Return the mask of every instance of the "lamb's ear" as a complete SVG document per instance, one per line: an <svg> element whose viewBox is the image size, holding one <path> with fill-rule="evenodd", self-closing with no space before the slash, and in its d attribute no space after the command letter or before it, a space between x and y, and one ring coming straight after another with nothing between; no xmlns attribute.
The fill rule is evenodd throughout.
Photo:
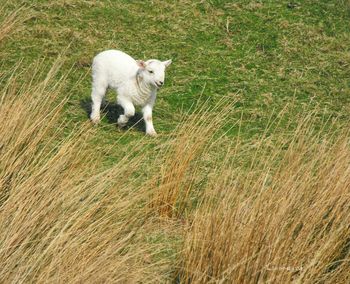
<svg viewBox="0 0 350 284"><path fill-rule="evenodd" d="M146 67L146 63L142 60L136 60L137 64L140 68L145 68Z"/></svg>
<svg viewBox="0 0 350 284"><path fill-rule="evenodd" d="M165 66L166 67L168 67L172 62L172 60L170 59L162 62Z"/></svg>

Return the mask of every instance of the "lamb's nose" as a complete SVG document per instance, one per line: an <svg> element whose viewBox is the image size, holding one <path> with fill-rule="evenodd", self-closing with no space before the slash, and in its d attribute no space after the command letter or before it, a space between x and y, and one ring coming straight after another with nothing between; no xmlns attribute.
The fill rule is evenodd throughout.
<svg viewBox="0 0 350 284"><path fill-rule="evenodd" d="M163 85L165 83L163 81L159 81L159 85Z"/></svg>

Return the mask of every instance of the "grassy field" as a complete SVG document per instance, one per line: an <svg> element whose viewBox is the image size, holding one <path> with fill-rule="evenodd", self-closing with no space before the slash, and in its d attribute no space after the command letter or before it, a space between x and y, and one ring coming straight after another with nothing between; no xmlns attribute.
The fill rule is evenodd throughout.
<svg viewBox="0 0 350 284"><path fill-rule="evenodd" d="M350 239L350 159L349 136L350 100L350 1L136 1L16 1L5 1L0 10L0 137L0 283L64 282L73 283L291 283L349 283ZM145 137L139 113L126 130L116 128L117 110L114 93L110 92L102 123L95 128L88 121L91 88L90 69L92 58L100 51L113 48L123 50L138 59L172 59L164 86L159 92L154 112L154 122L159 138Z"/></svg>

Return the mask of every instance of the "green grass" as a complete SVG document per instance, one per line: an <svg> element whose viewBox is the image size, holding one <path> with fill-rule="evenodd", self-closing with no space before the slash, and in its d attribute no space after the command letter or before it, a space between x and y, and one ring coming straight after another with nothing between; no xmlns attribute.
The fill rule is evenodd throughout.
<svg viewBox="0 0 350 284"><path fill-rule="evenodd" d="M25 65L43 58L49 67L59 54L64 54L65 62L61 72L66 72L72 68L65 92L71 95L66 114L72 121L72 125L87 120L87 115L81 104L88 105L90 93L90 74L89 65L94 55L100 51L112 48L121 49L137 58L172 58L174 63L168 71L166 85L159 93L154 116L156 129L164 135L169 135L178 123L180 113L186 112L199 101L209 99L214 103L224 96L237 100L237 112L227 124L233 124L243 115L241 134L247 137L258 135L264 130L273 109L277 113L287 104L293 105L290 117L297 116L300 109L319 107L324 115L340 116L345 121L349 119L350 91L349 77L350 73L350 37L348 8L345 3L340 4L335 1L234 1L184 1L177 3L166 1L26 1L24 5L32 15L17 32L4 42L0 51L1 63L5 68L22 59ZM121 135L105 118L99 130L96 144L103 145L112 143ZM132 130L122 141L137 140L144 134ZM9 11L20 4L9 0L6 5ZM114 94L108 93L109 101L114 101ZM232 135L237 134L237 128L233 128Z"/></svg>
<svg viewBox="0 0 350 284"><path fill-rule="evenodd" d="M43 61L48 70L59 55L63 55L65 61L60 72L69 74L62 96L70 95L66 108L66 118L71 121L66 133L88 120L87 113L90 101L90 63L95 54L102 50L114 48L123 50L136 58L174 59L168 71L165 86L159 93L154 112L155 129L162 135L157 139L148 138L137 128L132 128L126 133L118 131L115 125L116 117L105 117L99 126L91 145L104 155L106 164L113 164L123 153L118 152L118 143L125 144L145 139L149 147L156 149L172 132L179 123L182 115L191 111L191 107L207 100L214 104L224 97L235 102L235 110L228 119L224 128L230 137L239 134L247 139L262 135L271 119L276 119L278 113L288 105L281 126L292 128L299 115L316 108L320 119L336 117L345 122L350 119L350 38L349 7L347 2L327 1L182 1L178 3L167 1L61 1L6 1L4 11L11 12L22 4L30 16L11 36L1 43L0 56L2 69L8 69L21 60L23 70L39 60ZM114 93L109 92L107 97L112 104L115 99ZM25 72L22 76L24 82L32 75ZM114 145L115 149L106 153L105 148Z"/></svg>

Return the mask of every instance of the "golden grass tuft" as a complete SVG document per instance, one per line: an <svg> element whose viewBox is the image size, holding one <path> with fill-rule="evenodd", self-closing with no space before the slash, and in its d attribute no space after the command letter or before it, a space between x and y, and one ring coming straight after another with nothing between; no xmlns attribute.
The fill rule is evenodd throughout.
<svg viewBox="0 0 350 284"><path fill-rule="evenodd" d="M8 36L16 30L20 25L22 23L26 20L30 18L29 11L23 8L19 8L10 13L5 13L5 9L3 5L1 8L0 6L0 14L2 14L2 16L0 19L0 43Z"/></svg>
<svg viewBox="0 0 350 284"><path fill-rule="evenodd" d="M220 138L218 132L233 110L233 102L228 104L227 100L223 100L213 107L207 102L200 106L195 107L195 111L182 120L175 132L174 137L163 150L158 155L158 159L156 163L161 165L158 173L150 182L150 187L154 189L154 199L151 206L162 216L173 217L182 215L186 209L191 207L190 199L194 197L192 193L198 191L196 180L201 174L202 168L198 162Z"/></svg>
<svg viewBox="0 0 350 284"><path fill-rule="evenodd" d="M65 121L62 117L65 100L58 100L57 96L65 82L65 78L57 78L58 62L51 70L43 81L36 83L34 78L31 83L16 88L15 77L11 78L1 93L0 118L5 123L1 123L0 153L2 157L0 164L0 259L2 265L0 271L0 282L87 282L94 283L99 282L132 281L139 279L159 281L163 276L158 273L167 261L159 260L152 262L152 256L159 252L160 245L146 242L144 231L151 230L153 224L148 222L149 216L143 208L144 200L148 193L130 177L143 163L144 155L126 156L113 166L103 171L99 162L99 154L86 146L95 129L88 124L79 125L71 134L64 134Z"/></svg>
<svg viewBox="0 0 350 284"><path fill-rule="evenodd" d="M301 121L292 136L288 139L278 132L269 137L265 137L258 143L250 167L241 168L236 159L232 162L228 159L221 164L221 168L214 175L213 180L206 189L206 198L198 209L185 235L185 242L179 265L179 277L183 283L258 283L262 282L283 283L324 283L349 283L348 269L350 258L350 229L349 225L350 215L350 161L349 134L347 130L338 135L334 135L335 131L315 130L312 118L308 117ZM239 156L246 146L232 147L231 157Z"/></svg>

